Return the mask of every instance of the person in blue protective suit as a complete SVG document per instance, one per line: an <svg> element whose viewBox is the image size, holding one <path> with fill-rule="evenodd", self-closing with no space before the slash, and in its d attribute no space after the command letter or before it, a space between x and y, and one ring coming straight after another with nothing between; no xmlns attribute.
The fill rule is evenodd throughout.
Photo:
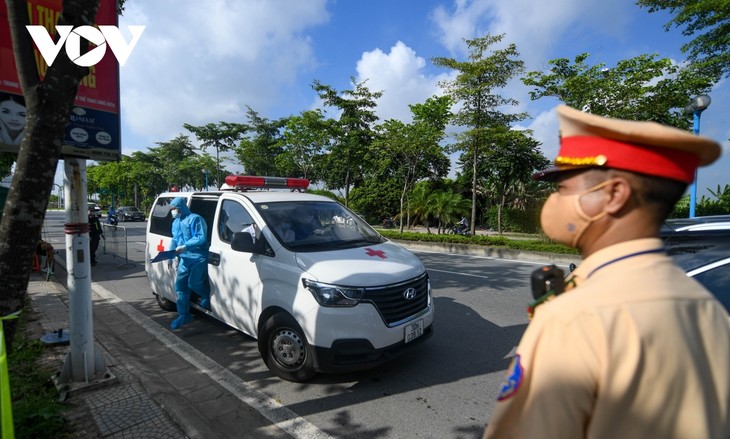
<svg viewBox="0 0 730 439"><path fill-rule="evenodd" d="M178 197L171 202L171 213L174 219L172 226L172 237L170 250L175 250L179 259L175 285L177 297L177 306L178 316L171 324L171 328L175 330L188 323L193 319L190 313L190 299L192 290L198 293L202 298L200 305L205 308L209 308L210 304L209 296L210 292L207 263L209 243L207 239L207 225L204 219L199 215L191 212L186 203L186 198Z"/></svg>

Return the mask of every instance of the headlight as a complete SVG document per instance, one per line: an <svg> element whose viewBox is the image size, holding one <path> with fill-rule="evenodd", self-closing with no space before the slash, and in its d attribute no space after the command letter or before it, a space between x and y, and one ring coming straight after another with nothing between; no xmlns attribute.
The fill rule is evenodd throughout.
<svg viewBox="0 0 730 439"><path fill-rule="evenodd" d="M312 281L307 279L303 279L303 286L310 291L320 305L331 307L352 307L358 304L364 295L364 289L338 286Z"/></svg>

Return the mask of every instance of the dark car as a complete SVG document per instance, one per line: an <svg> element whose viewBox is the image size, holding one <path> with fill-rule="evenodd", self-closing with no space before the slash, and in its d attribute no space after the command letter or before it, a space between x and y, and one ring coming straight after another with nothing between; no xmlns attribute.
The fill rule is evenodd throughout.
<svg viewBox="0 0 730 439"><path fill-rule="evenodd" d="M677 221L673 224L671 220L662 231L662 237L665 243L668 253L675 261L681 267L687 272L688 276L695 278L717 297L726 309L730 312L730 221L707 221L700 218L680 222L681 226L677 227Z"/></svg>
<svg viewBox="0 0 730 439"><path fill-rule="evenodd" d="M117 209L117 217L121 222L130 221L145 221L145 216L143 212L136 207L132 206L122 206Z"/></svg>
<svg viewBox="0 0 730 439"><path fill-rule="evenodd" d="M662 232L686 231L690 230L711 229L730 229L730 215L716 215L712 216L705 216L689 218L675 218L666 220L662 228Z"/></svg>
<svg viewBox="0 0 730 439"><path fill-rule="evenodd" d="M88 209L92 211L92 212L95 216L100 218L102 216L101 209L98 204L94 203L88 203Z"/></svg>

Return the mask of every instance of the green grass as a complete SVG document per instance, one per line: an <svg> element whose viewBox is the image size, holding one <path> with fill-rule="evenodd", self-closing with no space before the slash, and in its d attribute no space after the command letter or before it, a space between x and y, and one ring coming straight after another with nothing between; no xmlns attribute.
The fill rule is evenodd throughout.
<svg viewBox="0 0 730 439"><path fill-rule="evenodd" d="M28 338L25 328L26 324L26 317L30 304L26 301L26 307L19 320L13 343L13 351L8 360L15 433L16 438L58 438L67 435L65 420L63 416L64 405L59 400L59 394L52 380L53 371L46 367L42 367L40 363L45 347L39 340Z"/></svg>
<svg viewBox="0 0 730 439"><path fill-rule="evenodd" d="M523 251L542 252L577 255L577 250L536 237L531 239L528 237L511 238L507 236L493 236L479 235L470 237L466 236L445 234L431 234L419 232L405 232L401 233L395 230L378 229L379 233L389 239L425 242L437 242L446 243L469 244L511 249Z"/></svg>

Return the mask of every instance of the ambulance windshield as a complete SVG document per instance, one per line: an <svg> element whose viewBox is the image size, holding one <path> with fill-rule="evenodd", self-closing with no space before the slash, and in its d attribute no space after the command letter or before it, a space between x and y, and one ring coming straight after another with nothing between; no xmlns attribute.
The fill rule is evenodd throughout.
<svg viewBox="0 0 730 439"><path fill-rule="evenodd" d="M372 245L386 240L370 227L367 223L338 203L322 201L288 201L260 203L255 206L277 239L286 247L294 251L323 251Z"/></svg>

